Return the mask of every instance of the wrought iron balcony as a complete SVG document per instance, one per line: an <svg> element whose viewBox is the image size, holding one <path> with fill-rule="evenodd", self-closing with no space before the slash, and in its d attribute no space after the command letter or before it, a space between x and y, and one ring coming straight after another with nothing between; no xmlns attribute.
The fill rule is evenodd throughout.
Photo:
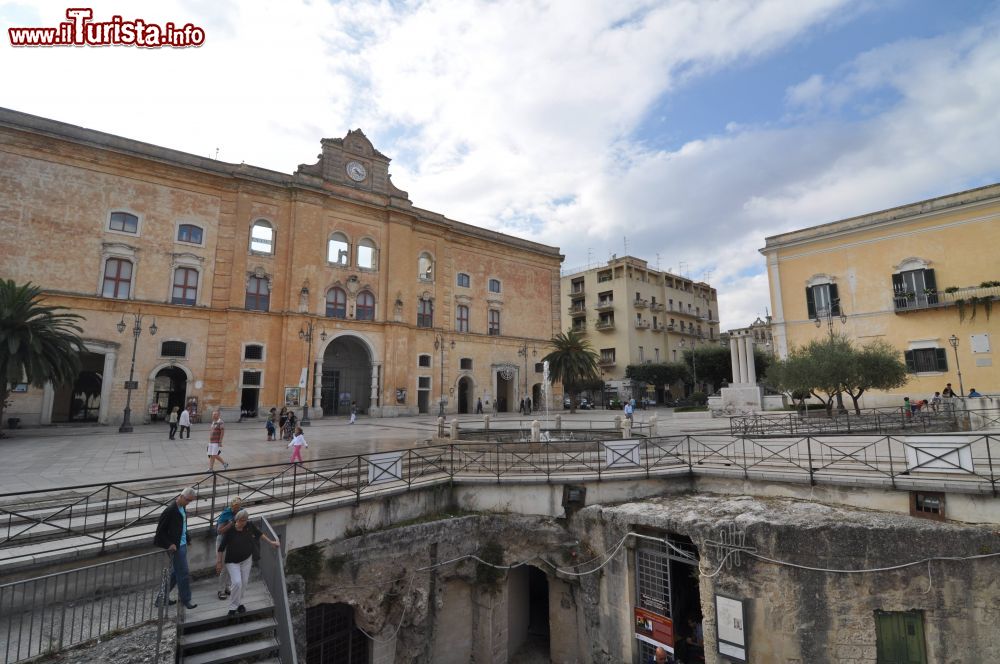
<svg viewBox="0 0 1000 664"><path fill-rule="evenodd" d="M634 323L636 329L650 329L650 322L646 320L635 320Z"/></svg>
<svg viewBox="0 0 1000 664"><path fill-rule="evenodd" d="M657 324L650 327L651 332L660 333L664 332L665 328L665 326L661 324Z"/></svg>
<svg viewBox="0 0 1000 664"><path fill-rule="evenodd" d="M598 320L595 324L595 329L602 331L606 331L615 329L615 323L613 319L604 319L602 320Z"/></svg>
<svg viewBox="0 0 1000 664"><path fill-rule="evenodd" d="M650 304L650 310L653 312L665 312L665 308L664 303L654 302Z"/></svg>
<svg viewBox="0 0 1000 664"><path fill-rule="evenodd" d="M598 366L603 367L612 367L616 365L616 361L614 357L600 357L597 362Z"/></svg>
<svg viewBox="0 0 1000 664"><path fill-rule="evenodd" d="M594 309L598 311L606 311L613 310L614 306L614 301L610 299L605 300L600 300L595 306L594 304Z"/></svg>
<svg viewBox="0 0 1000 664"><path fill-rule="evenodd" d="M583 305L573 305L568 308L568 313L571 315L586 315L586 307Z"/></svg>
<svg viewBox="0 0 1000 664"><path fill-rule="evenodd" d="M632 301L636 309L637 308L646 308L648 305L648 301L643 299L636 299Z"/></svg>
<svg viewBox="0 0 1000 664"><path fill-rule="evenodd" d="M929 309L957 306L963 311L967 307L975 305L988 303L992 306L992 301L1000 298L1000 286L982 286L976 287L959 288L950 292L944 291L932 291L920 293L906 292L893 292L894 309L896 313L904 313Z"/></svg>

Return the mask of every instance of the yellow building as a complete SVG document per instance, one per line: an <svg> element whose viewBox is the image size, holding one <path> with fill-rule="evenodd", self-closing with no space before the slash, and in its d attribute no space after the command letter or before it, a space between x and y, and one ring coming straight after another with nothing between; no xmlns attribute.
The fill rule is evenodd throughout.
<svg viewBox="0 0 1000 664"><path fill-rule="evenodd" d="M583 333L598 354L602 376L613 394L625 398L642 396L630 393L630 381L625 380L625 368L631 364L678 362L682 360L684 351L699 345L719 343L718 299L716 290L707 284L666 272L649 268L645 260L629 256L615 257L600 266L570 272L562 277L562 306L568 317L567 327Z"/></svg>
<svg viewBox="0 0 1000 664"><path fill-rule="evenodd" d="M967 394L972 387L983 394L1000 392L1000 368L995 363L996 345L1000 340L1000 311L991 310L1000 295L1000 183L767 238L762 253L766 256L773 313L772 330L779 355L785 357L790 349L833 332L846 334L860 344L881 338L898 349L912 373L909 383L892 394L870 394L865 400L865 406L899 405L903 396L926 400L950 382L957 394L961 385Z"/></svg>
<svg viewBox="0 0 1000 664"><path fill-rule="evenodd" d="M0 232L5 241L0 257L0 276L43 286L50 302L82 315L87 350L80 379L72 387L19 388L7 413L29 424L68 421L119 422L129 397L135 423L191 402L201 413L220 406L228 417L285 405L309 405L312 418L346 413L355 401L360 412L383 416L437 411L442 399L447 413L473 412L479 398L486 409L515 410L525 392L540 395L542 378L534 360L560 326L558 303L560 255L558 249L468 225L419 208L389 180L389 159L377 151L359 129L340 139L323 139L320 159L289 174L204 158L9 110L0 110ZM143 314L132 370L134 316Z"/></svg>

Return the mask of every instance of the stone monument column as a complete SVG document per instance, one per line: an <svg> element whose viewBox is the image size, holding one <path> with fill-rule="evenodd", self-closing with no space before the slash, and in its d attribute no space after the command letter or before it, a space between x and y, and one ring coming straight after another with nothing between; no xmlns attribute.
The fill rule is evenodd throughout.
<svg viewBox="0 0 1000 664"><path fill-rule="evenodd" d="M738 346L740 342L740 338L735 336L731 336L730 340L732 384L736 384L740 383L740 379L741 371L739 363Z"/></svg>
<svg viewBox="0 0 1000 664"><path fill-rule="evenodd" d="M755 367L755 361L753 352L754 346L754 340L752 335L747 335L744 339L745 346L746 368L746 373L747 377L745 383L752 385L757 385Z"/></svg>
<svg viewBox="0 0 1000 664"><path fill-rule="evenodd" d="M738 364L739 372L740 376L737 382L742 385L748 382L746 374L746 349L744 337L740 336L737 340Z"/></svg>

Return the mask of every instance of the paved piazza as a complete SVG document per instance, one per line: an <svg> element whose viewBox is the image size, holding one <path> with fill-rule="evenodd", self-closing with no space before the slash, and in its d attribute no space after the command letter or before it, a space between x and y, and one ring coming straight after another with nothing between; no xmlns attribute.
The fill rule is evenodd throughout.
<svg viewBox="0 0 1000 664"><path fill-rule="evenodd" d="M133 433L119 434L114 426L64 426L4 431L9 437L1 439L0 492L7 493L115 481L121 481L197 472L207 469L208 422L193 425L191 439L167 439L168 425L159 423L136 425ZM351 426L344 417L316 420L304 431L309 445L302 456L307 459L402 449L421 444L433 435L436 425L436 416L391 418L361 418ZM263 422L227 422L223 451L224 457L232 468L288 462L290 452L283 441L267 441ZM727 421L674 416L671 409L636 411L636 423L644 423L654 414L658 415L660 435L711 429L729 430ZM570 415L568 411L558 411L567 427L585 428L590 421L606 428L620 411L594 410ZM528 429L531 419L502 413L494 421L497 427L516 428L519 422ZM459 416L460 425L479 428L483 420L477 416Z"/></svg>

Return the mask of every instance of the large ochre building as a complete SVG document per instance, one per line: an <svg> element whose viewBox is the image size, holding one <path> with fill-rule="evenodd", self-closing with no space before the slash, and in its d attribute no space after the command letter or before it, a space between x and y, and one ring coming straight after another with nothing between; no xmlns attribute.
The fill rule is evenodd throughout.
<svg viewBox="0 0 1000 664"><path fill-rule="evenodd" d="M0 110L0 277L40 285L48 302L81 314L87 352L76 384L39 389L17 385L8 414L30 424L72 421L120 422L127 397L126 382L132 374L132 422L161 416L174 406L195 405L200 416L218 407L228 416L309 402L312 417L345 414L355 401L360 412L378 416L437 412L443 397L446 413L473 412L479 398L487 409L514 410L526 392L540 398L543 377L536 360L559 328L559 249L465 224L419 208L389 178L389 162L358 129L338 139L324 139L318 161L290 175L247 165L226 163L9 110ZM135 314L142 316L132 369Z"/></svg>
<svg viewBox="0 0 1000 664"><path fill-rule="evenodd" d="M778 353L784 358L790 350L831 333L847 335L860 345L881 338L896 347L910 370L910 382L890 394L876 393L865 397L866 406L901 405L903 396L926 400L950 382L957 393L961 387L984 394L1000 392L1000 363L996 358L1000 327L1000 310L992 310L1000 294L1000 184L996 184L766 238L762 251L767 261L773 315L772 330Z"/></svg>
<svg viewBox="0 0 1000 664"><path fill-rule="evenodd" d="M562 277L562 310L567 314L568 328L581 332L599 355L599 367L612 395L627 398L641 396L632 392L631 381L625 379L626 367L631 364L681 362L684 352L700 345L719 343L718 297L716 290L706 283L649 267L646 261L632 256L614 257L605 264L571 272Z"/></svg>

